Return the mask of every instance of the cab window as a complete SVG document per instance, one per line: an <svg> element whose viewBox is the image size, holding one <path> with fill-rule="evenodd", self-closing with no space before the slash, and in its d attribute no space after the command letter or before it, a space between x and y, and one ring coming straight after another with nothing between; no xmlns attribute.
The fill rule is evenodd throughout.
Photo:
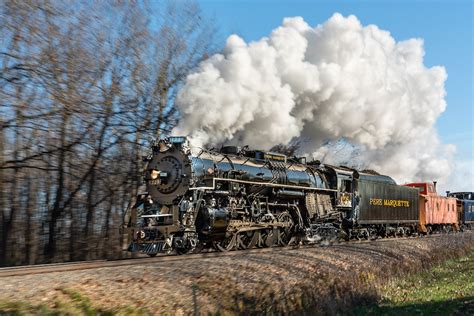
<svg viewBox="0 0 474 316"><path fill-rule="evenodd" d="M428 189L430 193L434 193L435 191L434 192L434 188L433 184L428 184Z"/></svg>
<svg viewBox="0 0 474 316"><path fill-rule="evenodd" d="M352 192L352 181L350 180L343 180L341 186L341 191L344 192Z"/></svg>

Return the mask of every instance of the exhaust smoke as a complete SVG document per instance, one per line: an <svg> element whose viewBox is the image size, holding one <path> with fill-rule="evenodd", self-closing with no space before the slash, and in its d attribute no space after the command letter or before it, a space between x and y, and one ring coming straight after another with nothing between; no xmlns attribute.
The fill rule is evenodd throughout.
<svg viewBox="0 0 474 316"><path fill-rule="evenodd" d="M303 144L300 151L309 156L331 164L347 163L360 168L367 168L391 175L399 182L432 179L441 180L451 172L455 146L440 143L434 124L446 107L444 83L447 77L445 69L439 66L428 68L423 63L424 51L422 39L411 39L397 42L390 34L374 25L363 26L355 16L344 17L337 13L321 25L312 28L301 17L285 18L282 25L271 32L270 36L248 43L236 35L229 36L224 51L202 62L196 72L189 75L176 100L182 116L180 123L174 130L173 134L190 135L192 145L199 146L230 142L267 150L275 144L286 144L297 138Z"/></svg>

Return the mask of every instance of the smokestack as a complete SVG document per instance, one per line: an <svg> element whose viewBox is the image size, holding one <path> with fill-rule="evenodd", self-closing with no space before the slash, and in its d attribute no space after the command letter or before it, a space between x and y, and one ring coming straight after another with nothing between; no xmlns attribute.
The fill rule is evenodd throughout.
<svg viewBox="0 0 474 316"><path fill-rule="evenodd" d="M176 100L182 119L172 133L176 135L189 135L193 146L214 145L229 142L239 145L245 144L266 150L277 144L287 144L296 138L302 141L301 152L324 163L339 165L350 160L352 165L375 170L391 175L400 183L432 178L442 179L450 174L454 146L443 144L436 134L435 122L446 107L444 85L447 75L443 66L426 67L423 60L425 54L422 39L410 39L397 42L389 32L372 25L365 26L353 15L345 17L336 12L327 22L312 28L301 17L285 18L282 25L258 41L247 43L237 35L230 36L222 53L214 55L200 64L196 71L188 76Z"/></svg>

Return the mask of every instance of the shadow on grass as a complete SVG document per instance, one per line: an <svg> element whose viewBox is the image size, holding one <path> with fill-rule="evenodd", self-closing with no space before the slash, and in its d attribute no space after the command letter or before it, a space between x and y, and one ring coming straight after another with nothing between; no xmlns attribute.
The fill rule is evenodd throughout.
<svg viewBox="0 0 474 316"><path fill-rule="evenodd" d="M381 302L380 304L363 306L355 310L355 315L474 315L474 296L465 297L451 300L437 301L432 301L420 303L394 303L389 301Z"/></svg>

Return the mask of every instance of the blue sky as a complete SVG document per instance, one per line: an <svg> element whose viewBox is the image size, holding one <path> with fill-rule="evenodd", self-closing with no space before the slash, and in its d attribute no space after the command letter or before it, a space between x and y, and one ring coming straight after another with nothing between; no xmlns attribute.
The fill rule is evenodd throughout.
<svg viewBox="0 0 474 316"><path fill-rule="evenodd" d="M473 80L473 1L351 1L320 1L250 0L231 1L225 0L204 0L198 1L206 15L214 17L223 42L228 35L236 33L248 41L256 40L269 34L272 30L280 25L284 17L301 16L312 26L323 23L337 11L345 16L352 14L356 15L363 25L374 24L380 28L389 31L397 41L420 37L424 40L425 54L425 65L429 67L441 65L446 68L448 75L445 87L447 92L446 100L448 105L446 111L442 114L437 123L438 132L443 142L457 145L457 160L474 162L474 143Z"/></svg>

